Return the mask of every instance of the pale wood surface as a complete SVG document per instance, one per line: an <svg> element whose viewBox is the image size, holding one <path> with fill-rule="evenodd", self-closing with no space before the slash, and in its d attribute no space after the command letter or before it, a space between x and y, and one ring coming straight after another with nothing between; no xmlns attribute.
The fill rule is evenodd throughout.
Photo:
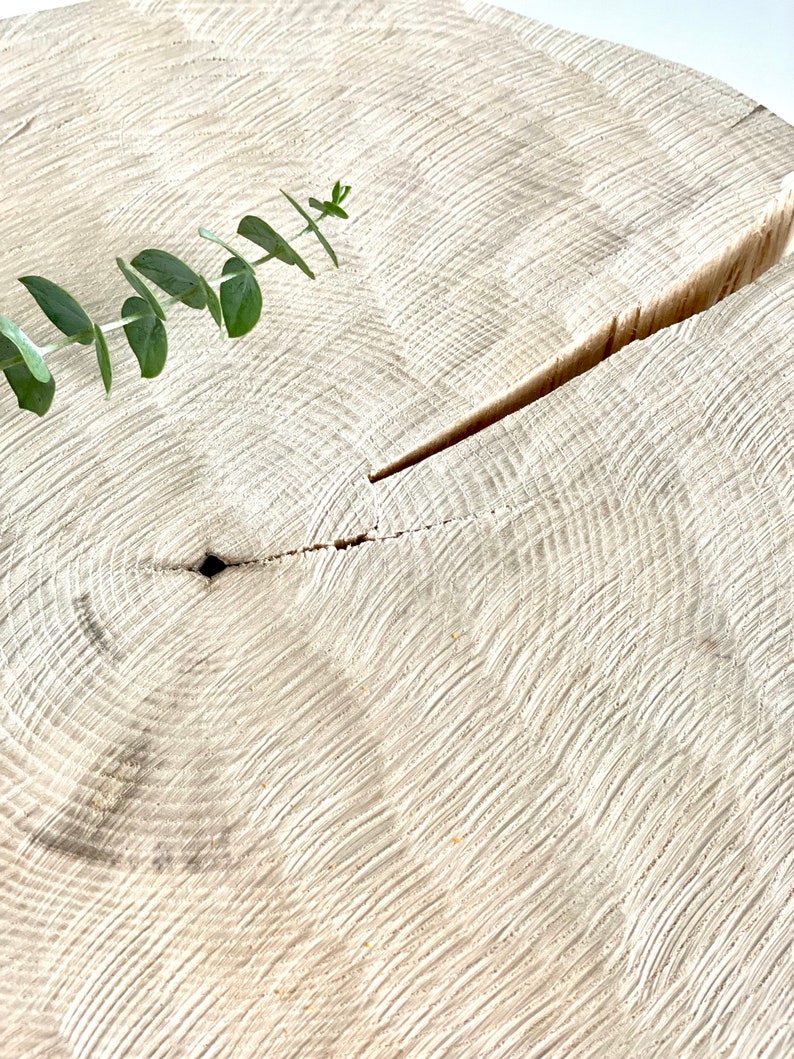
<svg viewBox="0 0 794 1059"><path fill-rule="evenodd" d="M143 381L121 341L112 347L118 383L106 404L91 350L70 347L50 359L60 388L45 420L18 411L10 389L2 395L0 887L0 1057L77 1057L713 1057L784 1059L792 1054L794 538L791 530L794 258L704 313L633 345L524 411L415 468L373 487L367 471L515 381L594 325L688 273L756 219L794 165L794 130L720 83L660 60L551 29L484 5L448 3L94 3L0 23L0 141L5 186L0 205L1 309L42 342L50 333L15 277L35 271L66 286L104 321L127 294L112 259L157 245L217 273L224 258L192 234L201 223L228 237L246 211L296 232L279 187L304 200L341 178L352 185L349 222L328 226L341 269L307 246L317 283L280 266L263 273L266 317L249 337L221 344L208 316L170 313L171 358L159 380ZM192 570L208 549L235 564L210 582ZM372 537L342 551L332 541Z"/></svg>

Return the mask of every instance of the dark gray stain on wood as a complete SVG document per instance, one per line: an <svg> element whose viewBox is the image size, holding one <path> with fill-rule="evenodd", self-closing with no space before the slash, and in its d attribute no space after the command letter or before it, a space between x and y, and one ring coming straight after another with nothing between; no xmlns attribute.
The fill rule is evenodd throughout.
<svg viewBox="0 0 794 1059"><path fill-rule="evenodd" d="M107 632L103 627L95 614L88 593L73 598L73 603L79 626L88 641L101 653L118 658L119 654Z"/></svg>
<svg viewBox="0 0 794 1059"><path fill-rule="evenodd" d="M247 861L258 864L272 854L273 842L267 835L236 849L234 839L245 819L241 816L234 824L198 799L195 807L186 801L178 770L165 765L145 735L131 745L97 762L73 785L71 795L30 832L21 854L31 856L36 848L75 862L120 870L149 870L157 874L172 873L202 874L214 871L228 871L232 864ZM175 792L180 804L171 819L167 801ZM214 786L211 772L204 778L209 786Z"/></svg>
<svg viewBox="0 0 794 1059"><path fill-rule="evenodd" d="M31 842L79 860L110 865L118 864L123 858L125 823L130 802L141 783L148 754L148 744L141 740L116 755L102 767L91 769L74 789L73 796L56 812L49 817L31 836Z"/></svg>

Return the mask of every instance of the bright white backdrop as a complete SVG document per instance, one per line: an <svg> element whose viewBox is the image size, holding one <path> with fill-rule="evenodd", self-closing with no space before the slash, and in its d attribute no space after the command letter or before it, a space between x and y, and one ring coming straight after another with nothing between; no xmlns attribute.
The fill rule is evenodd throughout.
<svg viewBox="0 0 794 1059"><path fill-rule="evenodd" d="M605 0L498 0L497 6L565 28L623 43L699 69L727 82L794 125L794 0L757 0L751 5L742 0ZM73 0L0 0L0 17L59 6Z"/></svg>
<svg viewBox="0 0 794 1059"><path fill-rule="evenodd" d="M565 28L628 45L698 69L729 83L794 125L794 0L726 0L608 0L498 0L497 6Z"/></svg>

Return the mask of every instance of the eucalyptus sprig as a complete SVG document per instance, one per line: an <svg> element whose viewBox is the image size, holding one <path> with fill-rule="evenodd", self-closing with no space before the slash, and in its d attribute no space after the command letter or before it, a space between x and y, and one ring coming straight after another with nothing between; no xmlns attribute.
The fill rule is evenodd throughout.
<svg viewBox="0 0 794 1059"><path fill-rule="evenodd" d="M162 373L167 357L166 308L181 303L198 310L207 309L223 335L225 329L230 338L242 336L255 328L262 311L262 292L255 274L258 267L273 258L298 268L313 280L316 275L287 240L258 216L247 215L239 223L236 233L267 252L254 261L205 228L199 228L199 235L223 247L231 255L223 266L221 277L210 281L168 251L147 248L127 262L117 257L116 264L136 294L125 299L119 320L101 325L93 321L77 300L62 287L43 277L30 275L19 278L46 316L66 337L49 345L38 347L13 321L0 314L0 367L16 396L20 407L43 417L51 406L56 384L44 357L70 344L94 345L107 399L111 395L112 367L106 334L122 328L140 367L142 377L153 378ZM351 189L337 181L328 200L309 199L309 207L320 211L319 217L311 217L287 192L281 192L308 224L295 238L312 232L338 268L337 256L317 225L327 216L347 219L348 215L341 205ZM145 280L148 280L170 297L160 299Z"/></svg>

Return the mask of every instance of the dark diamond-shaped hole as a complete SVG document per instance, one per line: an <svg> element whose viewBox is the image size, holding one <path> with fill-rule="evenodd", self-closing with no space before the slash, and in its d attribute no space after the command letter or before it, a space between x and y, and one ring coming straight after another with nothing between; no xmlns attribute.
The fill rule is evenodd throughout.
<svg viewBox="0 0 794 1059"><path fill-rule="evenodd" d="M208 553L198 568L198 572L208 578L212 578L224 570L228 565L216 555Z"/></svg>

